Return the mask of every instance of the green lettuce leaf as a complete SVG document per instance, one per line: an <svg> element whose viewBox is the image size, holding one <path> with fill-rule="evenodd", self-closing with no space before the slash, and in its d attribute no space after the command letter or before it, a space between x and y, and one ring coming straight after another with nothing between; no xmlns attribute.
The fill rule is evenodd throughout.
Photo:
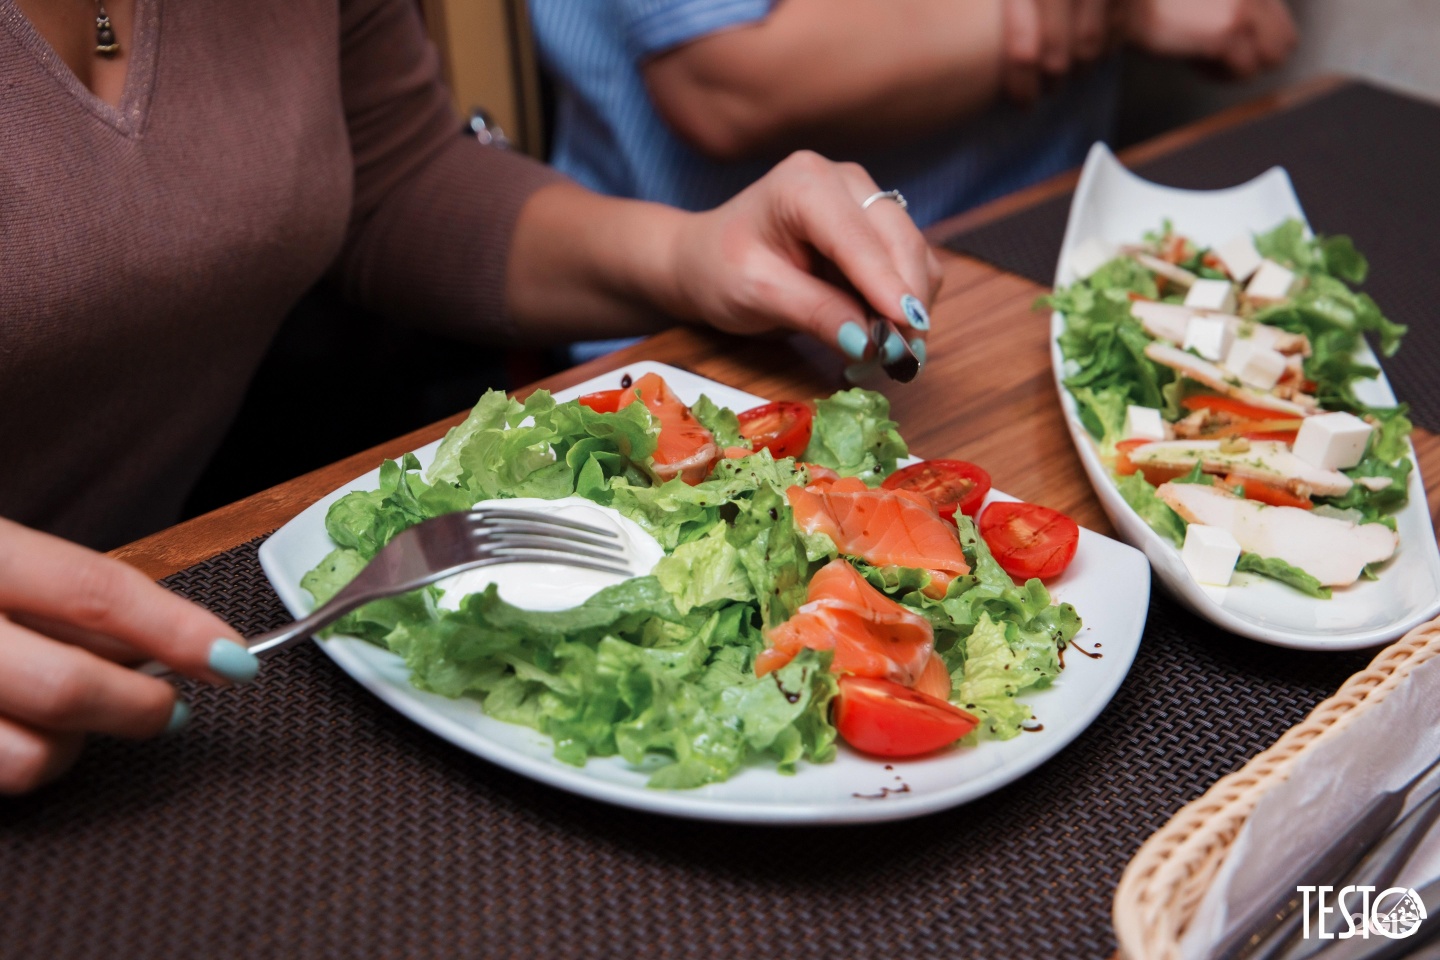
<svg viewBox="0 0 1440 960"><path fill-rule="evenodd" d="M448 483L465 489L474 501L506 497L536 497L552 499L570 495L583 487L586 495L602 495L609 481L617 477L640 483L648 478L646 467L655 449L659 425L643 404L631 404L614 413L599 413L574 401L557 405L547 391L536 391L522 404L497 391L488 391L464 422L448 431L425 478L432 484Z"/></svg>
<svg viewBox="0 0 1440 960"><path fill-rule="evenodd" d="M877 485L896 468L898 459L908 455L908 449L896 429L897 424L889 418L889 401L882 394L858 388L837 392L829 398L817 402L810 443L802 459L835 470L843 476L859 477L871 486Z"/></svg>
<svg viewBox="0 0 1440 960"><path fill-rule="evenodd" d="M1144 285L1137 279L1127 284L1113 284L1102 269L1086 281L1057 292L1045 301L1065 315L1065 326L1057 341L1063 356L1072 369L1063 380L1072 393L1086 388L1094 393L1086 396L1113 395L1113 401L1161 408L1164 404L1163 389L1174 380L1174 372L1146 358L1143 351L1152 340L1131 313L1130 288ZM1127 271L1144 269L1127 259L1115 262L1129 265L1121 276L1127 279L1137 276ZM1104 418L1098 417L1085 425L1094 432L1099 426L1103 435ZM1154 297L1153 281L1147 295Z"/></svg>
<svg viewBox="0 0 1440 960"><path fill-rule="evenodd" d="M1273 229L1254 236L1254 245L1261 256L1303 273L1310 273L1323 268L1323 258L1315 242L1306 236L1304 223L1294 218L1285 221Z"/></svg>
<svg viewBox="0 0 1440 960"><path fill-rule="evenodd" d="M1158 533L1170 540L1177 546L1184 545L1186 523L1174 510L1158 497L1155 487L1149 483L1141 473L1137 472L1127 476L1115 477L1116 488L1128 505Z"/></svg>
<svg viewBox="0 0 1440 960"><path fill-rule="evenodd" d="M306 573L301 580L301 587L311 594L317 607L326 603L355 577L367 564L367 559L355 549L337 548L329 553L316 567Z"/></svg>
<svg viewBox="0 0 1440 960"><path fill-rule="evenodd" d="M465 420L448 432L425 479L413 454L382 464L377 490L350 492L328 510L325 527L334 542L370 558L399 531L436 515L466 509L481 500L514 497L560 498L577 492L603 504L609 501L611 482L648 485L651 481L647 465L654 450L659 427L643 404L632 404L614 414L600 414L574 402L556 405L548 393L538 390L522 405L498 391L489 391Z"/></svg>
<svg viewBox="0 0 1440 960"><path fill-rule="evenodd" d="M834 545L823 535L807 537L800 533L793 520L793 513L784 494L780 490L770 487L759 491L749 501L738 504L739 510L729 536L759 605L762 625L767 629L788 619L805 600L807 586L813 572L822 560L827 560L837 555Z"/></svg>
<svg viewBox="0 0 1440 960"><path fill-rule="evenodd" d="M740 559L740 552L728 539L728 525L722 521L716 523L705 536L680 545L656 565L653 574L672 597L680 613L684 614L696 607L706 606L726 601L749 601L755 598L750 579Z"/></svg>
<svg viewBox="0 0 1440 960"><path fill-rule="evenodd" d="M1387 319L1370 296L1352 290L1348 284L1360 284L1368 274L1368 264L1347 237L1305 237L1303 224L1291 219L1268 233L1256 236L1256 248L1262 255L1291 268L1304 277L1304 286L1290 301L1259 311L1254 319L1308 335L1314 344L1327 330L1353 334L1349 349L1356 347L1360 333L1375 333L1383 355L1390 356L1397 350L1406 328ZM1342 399L1346 396L1343 382L1331 380L1324 384ZM1332 353L1347 352L1344 341L1332 340ZM1324 372L1313 360L1306 364L1307 377L1317 379L1311 368Z"/></svg>
<svg viewBox="0 0 1440 960"><path fill-rule="evenodd" d="M670 552L680 544L704 535L721 519L722 508L749 498L762 489L782 491L793 484L808 482L808 471L789 458L776 461L766 449L746 457L719 460L708 479L692 486L678 478L659 484L635 483L622 477L613 478L604 492L605 499L593 498L614 508L639 524Z"/></svg>
<svg viewBox="0 0 1440 960"><path fill-rule="evenodd" d="M996 739L1009 739L1020 734L1022 725L1033 717L1032 709L1016 699L1026 675L1042 671L1050 664L1034 664L1034 652L1027 648L1015 649L1008 640L1006 627L992 620L988 614L983 614L968 638L963 666L952 677L956 682L954 702L981 719L980 730ZM1057 648L1052 644L1046 648L1051 656L1057 658L1053 673L1059 672Z"/></svg>
<svg viewBox="0 0 1440 960"><path fill-rule="evenodd" d="M1255 236L1256 249L1263 256L1299 272L1309 274L1325 274L1358 285L1364 282L1368 274L1368 260L1355 248L1349 236L1306 237L1304 223L1291 218L1269 232Z"/></svg>
<svg viewBox="0 0 1440 960"><path fill-rule="evenodd" d="M1077 387L1071 391L1076 401L1079 417L1092 436L1099 442L1102 454L1113 454L1116 443L1124 438L1126 413L1129 402L1127 389L1112 385L1100 389Z"/></svg>
<svg viewBox="0 0 1440 960"><path fill-rule="evenodd" d="M1392 408L1368 408L1368 413L1375 423L1364 457L1358 465L1344 472L1354 480L1362 478L1384 478L1391 482L1378 490L1371 490L1358 482L1341 497L1317 498L1317 502L1327 504L1339 510L1357 511L1361 523L1380 522L1395 530L1394 514L1408 503L1408 480L1413 468L1407 441L1413 425L1407 416L1408 406L1402 405Z"/></svg>
<svg viewBox="0 0 1440 960"><path fill-rule="evenodd" d="M423 498L430 488L419 478L419 463L413 455L407 453L400 461L386 460L380 468L379 488L373 491L354 491L345 495L328 509L325 521L327 533L338 546L355 550L367 560L380 550L397 533L431 516Z"/></svg>
<svg viewBox="0 0 1440 960"><path fill-rule="evenodd" d="M1332 595L1331 589L1321 585L1317 578L1302 569L1295 567L1280 559L1263 557L1250 553L1242 553L1236 565L1236 571L1258 574L1282 582L1310 596L1322 599L1329 599Z"/></svg>
<svg viewBox="0 0 1440 960"><path fill-rule="evenodd" d="M719 601L683 612L656 576L633 579L606 589L574 609L549 612L526 611L505 603L493 587L464 599L459 611L430 610L427 617L410 617L390 630L384 642L405 659L415 685L447 696L477 695L490 716L533 727L553 738L557 759L581 765L590 757L617 755L651 773L651 786L682 789L726 779L752 759L765 756L787 773L802 759L823 762L833 757L835 733L828 721L828 703L836 691L827 653L806 652L776 674L759 679L753 673L753 658L764 642L750 618L751 605Z"/></svg>
<svg viewBox="0 0 1440 960"><path fill-rule="evenodd" d="M722 450L728 447L738 447L751 448L752 444L741 435L737 413L729 409L719 406L707 396L702 395L697 402L690 407L692 413L713 435L716 443Z"/></svg>

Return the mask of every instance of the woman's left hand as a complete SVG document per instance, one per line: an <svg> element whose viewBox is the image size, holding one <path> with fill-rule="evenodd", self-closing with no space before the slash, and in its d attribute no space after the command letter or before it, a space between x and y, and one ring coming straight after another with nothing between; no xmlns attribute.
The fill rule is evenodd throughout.
<svg viewBox="0 0 1440 960"><path fill-rule="evenodd" d="M810 151L792 154L761 179L717 209L687 216L676 232L670 271L677 301L672 309L732 333L752 334L781 329L805 331L836 348L852 362L874 359L876 350L869 340L866 308L895 322L906 338L923 343L929 331L928 310L940 285L942 271L938 259L899 202L883 198L862 209L863 202L881 189L857 163L833 163Z"/></svg>

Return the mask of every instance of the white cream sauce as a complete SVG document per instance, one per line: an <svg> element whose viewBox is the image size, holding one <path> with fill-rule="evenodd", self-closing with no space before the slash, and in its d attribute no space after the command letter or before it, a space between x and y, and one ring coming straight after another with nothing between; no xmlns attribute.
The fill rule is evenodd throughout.
<svg viewBox="0 0 1440 960"><path fill-rule="evenodd" d="M500 597L510 604L529 610L561 610L577 606L605 587L621 582L625 577L607 572L547 563L514 563L476 569L442 580L437 584L444 592L439 604L443 609L457 610L464 596L481 592L491 583L497 584ZM474 506L479 510L488 507L529 511L546 516L574 521L613 531L624 546L634 576L646 576L665 553L658 542L637 524L614 510L578 496L554 500L519 498L482 501Z"/></svg>

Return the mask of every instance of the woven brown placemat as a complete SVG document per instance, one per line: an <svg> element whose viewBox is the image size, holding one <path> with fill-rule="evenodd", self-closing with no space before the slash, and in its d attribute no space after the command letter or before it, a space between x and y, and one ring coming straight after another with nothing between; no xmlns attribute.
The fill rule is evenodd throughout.
<svg viewBox="0 0 1440 960"><path fill-rule="evenodd" d="M1399 354L1382 363L1398 399L1410 403L1416 423L1440 432L1440 294L1440 273L1436 261L1435 225L1440 222L1440 177L1435 170L1440 154L1440 106L1356 82L1293 109L1275 113L1223 132L1136 168L1143 177L1163 184L1194 189L1215 189L1244 182L1277 165L1286 167L1312 227L1319 233L1349 234L1371 262L1371 274L1364 288L1391 318L1411 328ZM948 248L979 258L1048 286L1053 279L1072 195L1068 194L944 241Z"/></svg>
<svg viewBox="0 0 1440 960"><path fill-rule="evenodd" d="M0 800L0 954L7 958L180 957L763 957L942 956L950 958L1103 958L1114 950L1108 906L1121 870L1141 841L1221 775L1240 767L1367 661L1364 654L1322 655L1280 650L1226 635L1157 595L1135 666L1112 705L1072 747L1014 785L952 811L908 822L841 828L750 828L672 820L577 798L492 766L427 733L378 702L308 644L268 661L250 688L220 691L186 685L195 719L178 738L140 743L97 739L66 779L30 796ZM255 541L171 577L166 585L210 607L248 634L284 622L286 615L258 566Z"/></svg>

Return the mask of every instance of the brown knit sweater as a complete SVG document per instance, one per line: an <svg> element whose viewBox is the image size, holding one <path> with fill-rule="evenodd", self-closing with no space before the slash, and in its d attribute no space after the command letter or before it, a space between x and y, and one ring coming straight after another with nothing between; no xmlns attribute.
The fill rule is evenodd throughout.
<svg viewBox="0 0 1440 960"><path fill-rule="evenodd" d="M441 329L503 339L507 332L502 300L507 244L524 199L555 176L544 167L461 138L412 0L137 0L133 56L120 108L111 108L81 85L9 0L0 0L0 449L9 464L0 480L0 515L98 547L111 547L170 523L229 422L270 339L290 306L329 270L351 298L371 308L424 320ZM278 429L317 430L322 411L300 411Z"/></svg>

